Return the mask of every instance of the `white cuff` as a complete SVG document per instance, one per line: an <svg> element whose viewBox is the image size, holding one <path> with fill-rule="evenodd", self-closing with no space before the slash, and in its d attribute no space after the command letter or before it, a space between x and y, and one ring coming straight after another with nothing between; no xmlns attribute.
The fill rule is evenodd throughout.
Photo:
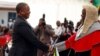
<svg viewBox="0 0 100 56"><path fill-rule="evenodd" d="M66 48L65 41L57 43L53 46L56 47L57 47L59 53L60 52L66 50Z"/></svg>

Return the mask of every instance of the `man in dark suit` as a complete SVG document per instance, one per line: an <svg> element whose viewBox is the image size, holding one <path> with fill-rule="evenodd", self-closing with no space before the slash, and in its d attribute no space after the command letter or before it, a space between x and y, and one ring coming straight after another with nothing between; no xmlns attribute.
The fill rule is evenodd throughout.
<svg viewBox="0 0 100 56"><path fill-rule="evenodd" d="M16 7L16 11L18 16L14 24L13 33L13 38L12 36L13 43L12 47L9 53L9 56L38 56L36 55L37 53L37 49L39 49L45 52L45 53L49 53L47 52L51 51L52 47L51 49L50 45L46 46L48 45L45 45L39 41L34 33L34 32L31 26L27 23L26 19L28 19L30 14L30 10L29 6L25 3L19 3Z"/></svg>

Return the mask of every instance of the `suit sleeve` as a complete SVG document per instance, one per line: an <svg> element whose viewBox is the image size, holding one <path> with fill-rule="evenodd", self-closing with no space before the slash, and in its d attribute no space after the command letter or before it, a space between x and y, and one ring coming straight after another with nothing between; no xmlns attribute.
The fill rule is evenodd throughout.
<svg viewBox="0 0 100 56"><path fill-rule="evenodd" d="M23 23L22 23L17 27L17 31L22 37L23 35L24 40L25 39L32 44L33 44L33 46L47 53L49 48L49 47L44 44L38 40L36 36L32 30L33 29L29 28L27 24Z"/></svg>

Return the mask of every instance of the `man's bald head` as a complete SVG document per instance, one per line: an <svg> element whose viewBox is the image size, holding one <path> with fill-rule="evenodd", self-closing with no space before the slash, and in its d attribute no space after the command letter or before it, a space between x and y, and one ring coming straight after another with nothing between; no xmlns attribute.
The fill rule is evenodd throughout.
<svg viewBox="0 0 100 56"><path fill-rule="evenodd" d="M61 22L58 20L57 19L56 24L58 27L61 25Z"/></svg>
<svg viewBox="0 0 100 56"><path fill-rule="evenodd" d="M19 13L21 9L25 7L26 5L27 7L27 4L23 2L21 3L19 3L16 7L16 12Z"/></svg>
<svg viewBox="0 0 100 56"><path fill-rule="evenodd" d="M23 3L19 3L16 7L16 9L17 15L21 16L25 19L28 19L30 14L30 9L28 5L29 4Z"/></svg>

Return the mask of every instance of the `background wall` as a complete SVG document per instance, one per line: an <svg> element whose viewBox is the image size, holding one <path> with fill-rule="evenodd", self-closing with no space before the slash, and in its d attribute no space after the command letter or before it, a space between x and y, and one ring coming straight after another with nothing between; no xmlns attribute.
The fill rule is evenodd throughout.
<svg viewBox="0 0 100 56"><path fill-rule="evenodd" d="M8 13L10 12L14 12L16 11L4 10L0 10L0 25L4 26L8 26ZM2 20L4 20L4 24L2 24Z"/></svg>
<svg viewBox="0 0 100 56"><path fill-rule="evenodd" d="M89 0L0 0L1 1L6 1L19 3L20 2L25 2L29 4L31 11L30 18L28 20L30 24L34 27L38 24L39 19L41 18L43 13L47 14L46 15L46 22L47 24L51 24L54 29L56 26L56 21L59 20L62 22L63 22L65 17L69 20L72 20L75 24L76 26L76 23L80 20L81 16L82 4L91 1Z"/></svg>

